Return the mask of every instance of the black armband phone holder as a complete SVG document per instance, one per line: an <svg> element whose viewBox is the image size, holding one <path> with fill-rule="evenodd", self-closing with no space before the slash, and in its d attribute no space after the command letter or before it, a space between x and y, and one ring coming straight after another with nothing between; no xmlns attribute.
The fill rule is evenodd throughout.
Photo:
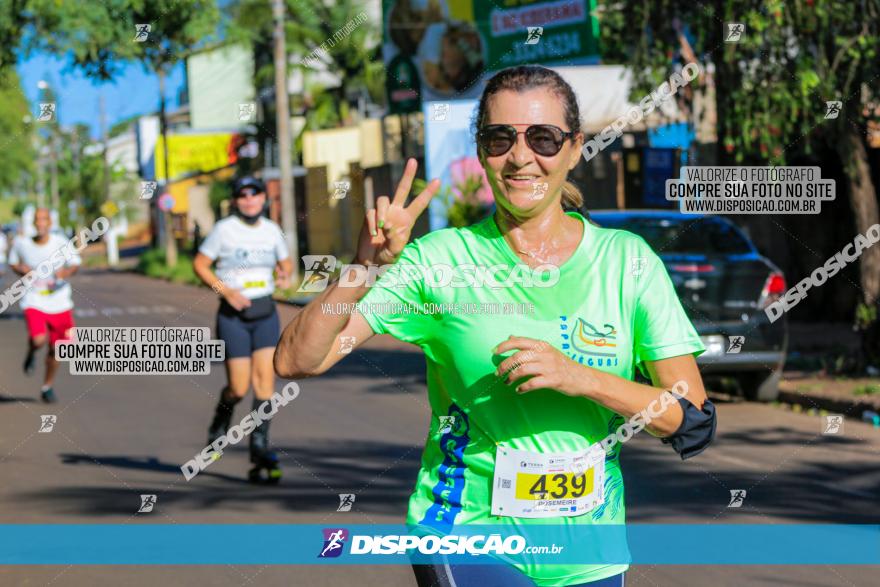
<svg viewBox="0 0 880 587"><path fill-rule="evenodd" d="M702 409L698 409L695 405L677 393L670 391L678 400L683 413L682 423L673 435L661 439L664 444L671 444L674 450L685 460L699 454L707 448L714 438L716 427L716 410L714 404L707 398L703 404Z"/></svg>

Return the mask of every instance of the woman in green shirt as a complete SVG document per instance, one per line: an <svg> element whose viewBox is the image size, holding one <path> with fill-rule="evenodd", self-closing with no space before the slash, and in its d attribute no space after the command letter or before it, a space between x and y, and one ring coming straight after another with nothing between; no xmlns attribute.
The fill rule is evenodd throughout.
<svg viewBox="0 0 880 587"><path fill-rule="evenodd" d="M504 525L515 531L531 525L552 525L567 536L583 524L624 524L623 480L618 462L621 425L635 416L629 435L643 428L669 442L685 459L703 450L714 436L715 410L707 399L694 357L705 349L682 308L661 260L640 237L625 231L599 228L565 207L580 208L583 198L566 177L578 162L583 144L577 100L570 86L554 71L538 66L521 66L500 71L488 82L478 107L475 132L479 155L495 197L496 214L470 227L438 230L407 245L413 224L440 186L435 179L407 206L406 202L417 167L410 159L393 200L382 196L367 214L358 245L357 265L392 265L374 287L330 285L287 326L275 353L275 369L281 377L298 378L322 374L340 360L341 337L354 337L357 347L379 332L422 346L425 352L432 419L418 477L409 505L407 523L447 536L464 524ZM622 585L626 564L547 564L524 559L510 565L413 565L419 585L539 586ZM322 304L357 304L359 311L349 315L322 314ZM636 367L652 380L652 386L633 382Z"/></svg>

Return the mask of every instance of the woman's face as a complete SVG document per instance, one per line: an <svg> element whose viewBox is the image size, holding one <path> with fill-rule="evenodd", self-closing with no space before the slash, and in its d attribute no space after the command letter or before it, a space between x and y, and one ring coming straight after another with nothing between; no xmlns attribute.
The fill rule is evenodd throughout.
<svg viewBox="0 0 880 587"><path fill-rule="evenodd" d="M259 214L262 210L266 201L266 194L263 192L257 192L254 188L246 187L240 191L235 200L235 204L238 208L240 212L246 216L254 216Z"/></svg>
<svg viewBox="0 0 880 587"><path fill-rule="evenodd" d="M516 142L510 150L496 157L489 156L480 149L480 159L485 169L498 206L518 216L532 216L553 205L559 205L562 187L569 171L575 167L581 155L583 136L578 134L574 141L566 139L559 153L550 157L538 155L528 146L524 132L532 124L548 124L556 126L564 131L579 130L569 128L565 121L564 108L560 97L545 87L521 92L507 90L496 93L489 100L484 125L497 124L511 125L519 131Z"/></svg>

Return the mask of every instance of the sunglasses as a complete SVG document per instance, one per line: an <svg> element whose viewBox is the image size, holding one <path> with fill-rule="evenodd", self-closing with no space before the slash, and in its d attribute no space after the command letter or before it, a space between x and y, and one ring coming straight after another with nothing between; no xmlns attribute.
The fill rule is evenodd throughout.
<svg viewBox="0 0 880 587"><path fill-rule="evenodd" d="M511 125L488 125L480 129L477 135L477 140L479 145L487 155L495 157L507 153L516 142L520 132L525 134L527 144L532 151L541 156L549 157L558 154L566 140L574 137L577 133L573 131L565 131L553 125L544 124L530 125L525 131L519 131Z"/></svg>
<svg viewBox="0 0 880 587"><path fill-rule="evenodd" d="M251 188L246 188L241 190L236 194L235 193L234 199L242 199L246 197L257 197L263 193Z"/></svg>

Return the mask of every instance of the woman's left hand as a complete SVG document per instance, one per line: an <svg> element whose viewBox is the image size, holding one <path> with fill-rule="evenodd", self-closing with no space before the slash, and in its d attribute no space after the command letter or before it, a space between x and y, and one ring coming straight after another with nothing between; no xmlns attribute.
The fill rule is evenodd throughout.
<svg viewBox="0 0 880 587"><path fill-rule="evenodd" d="M494 348L494 354L500 354L512 350L518 351L503 361L496 371L496 376L503 377L508 385L521 378L531 376L529 380L516 387L517 393L523 393L537 389L546 388L552 389L570 396L585 396L591 377L587 368L575 362L545 341L524 337L511 336Z"/></svg>
<svg viewBox="0 0 880 587"><path fill-rule="evenodd" d="M280 269L276 270L276 276L275 283L276 287L280 289L287 289L291 287L290 277L287 273Z"/></svg>

